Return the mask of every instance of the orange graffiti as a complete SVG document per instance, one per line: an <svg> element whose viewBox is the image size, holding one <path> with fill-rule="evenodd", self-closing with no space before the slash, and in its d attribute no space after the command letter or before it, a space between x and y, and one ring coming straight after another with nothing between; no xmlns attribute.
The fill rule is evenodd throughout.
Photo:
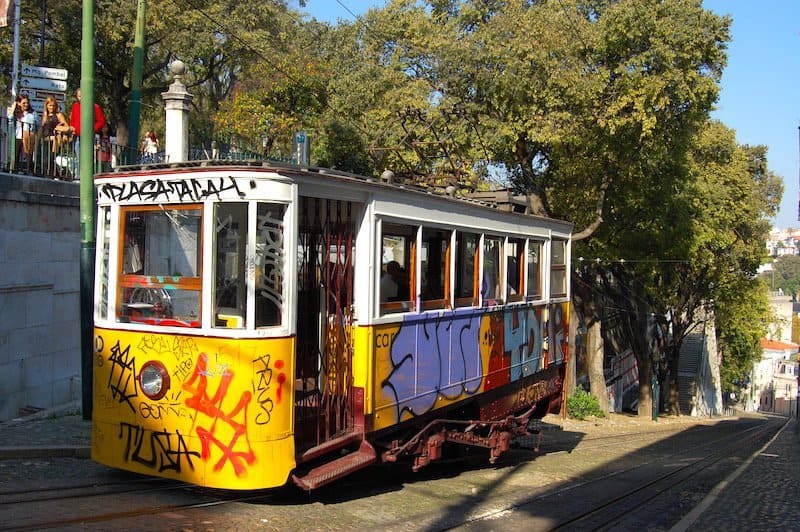
<svg viewBox="0 0 800 532"><path fill-rule="evenodd" d="M202 443L201 459L206 460L210 459L212 443L222 451L222 456L214 466L214 471L220 471L229 460L237 476L241 476L245 471L245 463L251 465L255 460L255 455L250 444L247 432L247 408L251 399L251 394L248 390L242 393L236 406L227 413L223 411L222 404L226 397L229 386L235 374L226 366L222 369L220 382L213 397L209 397L207 390L209 373L208 368L208 356L204 353L199 354L193 375L182 385L182 389L194 395L185 400L186 405L212 418L213 422L209 428L197 426L196 431ZM216 437L218 420L228 424L233 430L233 436L228 444L223 443ZM242 419L238 422L235 418L241 414ZM239 441L243 435L243 442Z"/></svg>

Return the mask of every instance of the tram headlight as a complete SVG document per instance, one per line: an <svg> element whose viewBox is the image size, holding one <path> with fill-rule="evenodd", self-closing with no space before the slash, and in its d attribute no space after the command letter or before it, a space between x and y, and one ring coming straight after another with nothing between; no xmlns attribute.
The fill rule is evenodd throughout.
<svg viewBox="0 0 800 532"><path fill-rule="evenodd" d="M162 363L155 361L148 361L142 367L139 373L139 384L142 391L149 399L154 400L161 399L166 393L169 388L170 382L169 375Z"/></svg>

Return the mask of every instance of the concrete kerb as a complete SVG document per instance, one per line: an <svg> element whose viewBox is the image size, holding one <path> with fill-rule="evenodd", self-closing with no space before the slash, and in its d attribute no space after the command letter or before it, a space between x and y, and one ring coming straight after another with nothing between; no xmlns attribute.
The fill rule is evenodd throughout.
<svg viewBox="0 0 800 532"><path fill-rule="evenodd" d="M90 458L90 445L38 445L34 444L19 446L9 446L0 438L0 460L40 458L61 457ZM25 430L25 425L34 422L81 413L81 402L77 400L50 409L46 409L24 417L13 419L0 425L1 430Z"/></svg>

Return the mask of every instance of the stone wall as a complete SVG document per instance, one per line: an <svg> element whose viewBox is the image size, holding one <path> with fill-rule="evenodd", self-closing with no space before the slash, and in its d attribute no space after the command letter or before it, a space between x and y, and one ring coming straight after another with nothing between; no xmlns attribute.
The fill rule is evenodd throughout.
<svg viewBox="0 0 800 532"><path fill-rule="evenodd" d="M0 173L0 422L32 411L61 405L81 398L80 329L79 314L79 257L80 253L79 184L39 178Z"/></svg>

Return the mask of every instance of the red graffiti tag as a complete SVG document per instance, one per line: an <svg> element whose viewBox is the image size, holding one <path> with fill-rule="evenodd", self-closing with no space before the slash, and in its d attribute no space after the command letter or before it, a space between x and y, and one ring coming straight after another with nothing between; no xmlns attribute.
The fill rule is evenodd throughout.
<svg viewBox="0 0 800 532"><path fill-rule="evenodd" d="M190 378L182 385L182 389L194 395L185 400L186 405L214 419L210 428L197 426L196 431L202 443L201 459L208 460L211 455L211 444L216 445L224 454L214 466L214 471L220 471L229 460L237 476L241 476L245 471L245 461L249 466L256 460L247 433L247 410L252 394L248 391L243 392L234 408L227 413L222 409L222 404L226 397L229 386L234 376L233 371L226 367L221 371L219 384L212 398L207 394L208 378L208 356L202 352L198 357L194 372ZM217 422L226 423L234 432L229 444L225 444L217 438ZM239 441L243 435L243 442ZM237 420L238 415L241 419Z"/></svg>
<svg viewBox="0 0 800 532"><path fill-rule="evenodd" d="M286 375L282 372L280 372L277 377L278 387L276 391L276 398L278 403L281 403L283 385L286 380ZM275 369L281 370L284 366L284 362L281 360L277 360L275 363Z"/></svg>

